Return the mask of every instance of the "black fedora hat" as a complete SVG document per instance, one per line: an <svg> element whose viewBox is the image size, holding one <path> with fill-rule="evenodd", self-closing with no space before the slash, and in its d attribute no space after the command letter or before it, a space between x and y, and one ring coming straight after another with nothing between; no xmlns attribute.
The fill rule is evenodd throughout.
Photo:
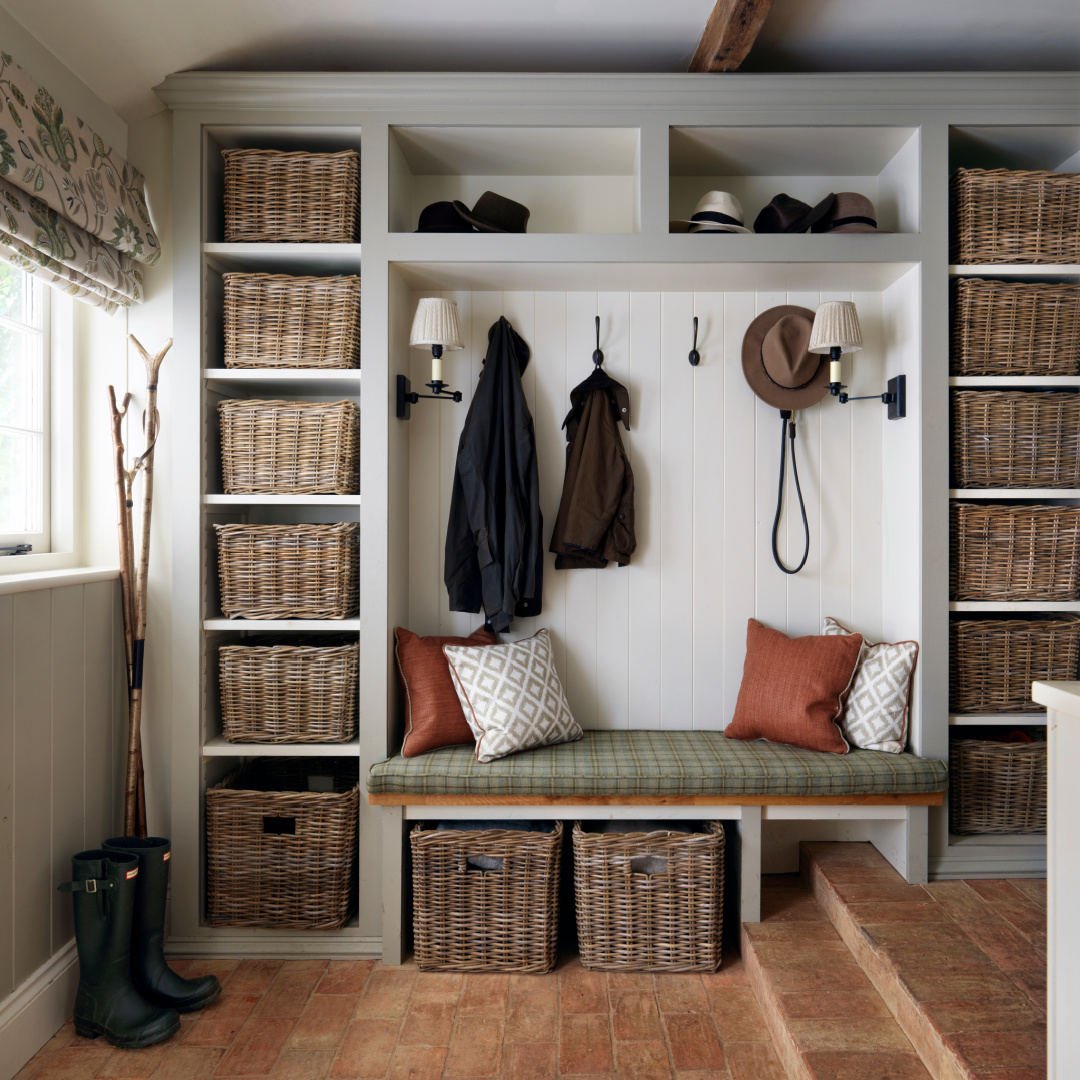
<svg viewBox="0 0 1080 1080"><path fill-rule="evenodd" d="M523 205L491 191L486 191L477 201L472 210L456 199L453 204L456 211L464 221L483 232L525 233L530 213L529 209Z"/></svg>
<svg viewBox="0 0 1080 1080"><path fill-rule="evenodd" d="M458 214L452 202L448 201L440 201L428 205L421 211L416 232L473 232L473 228Z"/></svg>
<svg viewBox="0 0 1080 1080"><path fill-rule="evenodd" d="M804 202L782 193L773 197L769 204L760 211L754 223L754 233L805 233L825 217L833 207L836 197L832 192L812 208Z"/></svg>

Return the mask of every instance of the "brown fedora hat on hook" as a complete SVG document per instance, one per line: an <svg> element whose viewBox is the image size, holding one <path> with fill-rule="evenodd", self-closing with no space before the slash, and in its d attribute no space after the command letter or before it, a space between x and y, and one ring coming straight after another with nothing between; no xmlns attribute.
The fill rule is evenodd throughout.
<svg viewBox="0 0 1080 1080"><path fill-rule="evenodd" d="M782 305L768 309L753 320L745 333L742 350L742 367L748 384L757 397L778 409L795 410L806 408L818 402L827 393L829 377L829 357L808 352L808 346L814 319L813 310L792 305Z"/></svg>

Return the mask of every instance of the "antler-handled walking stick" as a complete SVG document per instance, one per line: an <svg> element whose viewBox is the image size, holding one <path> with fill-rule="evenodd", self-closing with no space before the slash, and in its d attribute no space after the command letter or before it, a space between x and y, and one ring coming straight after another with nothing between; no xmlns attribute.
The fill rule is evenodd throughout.
<svg viewBox="0 0 1080 1080"><path fill-rule="evenodd" d="M124 602L125 620L125 640L129 645L129 730L125 792L124 830L126 835L146 836L145 799L142 772L141 732L142 690L147 612L147 593L153 487L153 453L160 429L160 420L157 409L158 369L172 344L171 338L157 354L151 357L132 334L129 339L143 359L147 377L147 397L143 419L147 446L128 471L123 467L123 445L119 440L120 424L130 398L126 396L120 410L115 407L115 393L110 387L110 401L113 407L114 447L116 451L118 496L121 477L123 481L122 512L125 518L120 530L122 596L126 575L128 600ZM138 561L134 567L133 529L131 519L134 480L140 470L144 477Z"/></svg>

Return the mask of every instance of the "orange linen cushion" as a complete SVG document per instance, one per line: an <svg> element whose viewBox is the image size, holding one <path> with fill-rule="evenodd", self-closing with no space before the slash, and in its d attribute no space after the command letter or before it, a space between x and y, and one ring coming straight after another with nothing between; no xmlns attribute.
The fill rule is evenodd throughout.
<svg viewBox="0 0 1080 1080"><path fill-rule="evenodd" d="M733 718L725 730L726 737L746 740L763 739L813 750L847 754L849 747L837 725L856 670L862 646L862 636L807 636L793 639L750 618L747 633L747 648L742 681Z"/></svg>
<svg viewBox="0 0 1080 1080"><path fill-rule="evenodd" d="M444 645L467 646L488 646L496 643L495 634L480 628L468 637L450 636L420 636L399 626L395 631L395 653L399 676L405 694L406 710L405 736L401 752L403 757L410 757L445 746L472 743L476 740L465 718L450 674L448 662L442 650Z"/></svg>

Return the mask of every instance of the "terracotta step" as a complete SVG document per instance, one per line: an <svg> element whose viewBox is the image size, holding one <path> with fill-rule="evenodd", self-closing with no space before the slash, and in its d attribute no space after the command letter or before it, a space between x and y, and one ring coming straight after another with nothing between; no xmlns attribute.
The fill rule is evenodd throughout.
<svg viewBox="0 0 1080 1080"><path fill-rule="evenodd" d="M798 1080L929 1080L928 1072L881 997L799 876L787 875L762 878L762 922L741 925L743 963L788 1079Z"/></svg>
<svg viewBox="0 0 1080 1080"><path fill-rule="evenodd" d="M822 910L918 1053L934 1080L1042 1080L1046 1075L1046 1030L1045 881L943 881L910 886L870 843L808 843L801 846L802 877Z"/></svg>

